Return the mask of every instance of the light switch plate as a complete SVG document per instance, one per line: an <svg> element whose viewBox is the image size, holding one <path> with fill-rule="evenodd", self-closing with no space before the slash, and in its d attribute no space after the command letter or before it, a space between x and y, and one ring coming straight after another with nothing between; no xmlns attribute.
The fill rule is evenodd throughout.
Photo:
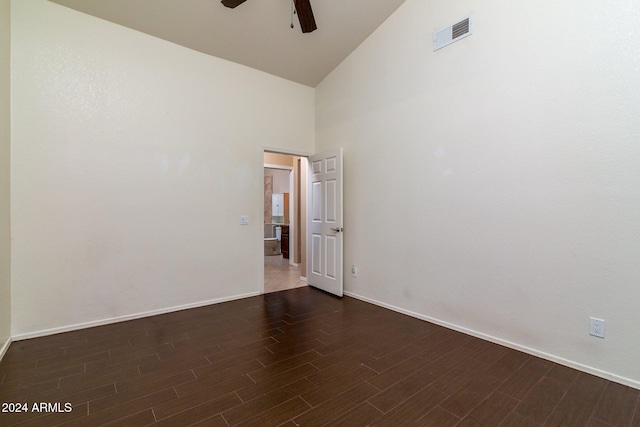
<svg viewBox="0 0 640 427"><path fill-rule="evenodd" d="M241 225L248 225L249 223L249 217L245 215L243 216L241 216Z"/></svg>

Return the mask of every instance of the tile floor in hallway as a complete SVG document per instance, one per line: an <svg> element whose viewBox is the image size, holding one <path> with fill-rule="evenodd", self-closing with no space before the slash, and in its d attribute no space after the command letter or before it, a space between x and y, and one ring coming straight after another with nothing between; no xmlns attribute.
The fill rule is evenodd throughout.
<svg viewBox="0 0 640 427"><path fill-rule="evenodd" d="M264 256L264 269L265 293L267 293L291 289L299 287L307 286L306 282L300 280L301 274L300 266L291 266L289 263L289 259L284 259L281 254L274 256Z"/></svg>

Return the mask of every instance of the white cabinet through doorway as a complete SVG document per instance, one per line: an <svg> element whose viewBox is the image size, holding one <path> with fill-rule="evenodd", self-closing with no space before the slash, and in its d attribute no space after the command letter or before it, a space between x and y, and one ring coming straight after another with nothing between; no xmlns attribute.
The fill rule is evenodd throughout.
<svg viewBox="0 0 640 427"><path fill-rule="evenodd" d="M284 194L280 193L277 193L272 195L272 215L274 216L283 217L284 215Z"/></svg>

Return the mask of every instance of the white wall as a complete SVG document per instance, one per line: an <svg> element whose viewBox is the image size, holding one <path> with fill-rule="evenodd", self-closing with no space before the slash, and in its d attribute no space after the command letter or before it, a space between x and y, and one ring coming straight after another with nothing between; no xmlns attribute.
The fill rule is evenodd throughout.
<svg viewBox="0 0 640 427"><path fill-rule="evenodd" d="M360 278L346 277L345 288L350 293L538 354L640 388L640 261L640 36L640 2L479 0L475 1L409 0L316 89L316 151L345 146L345 266L358 265ZM475 34L435 53L431 49L432 32L464 17L473 12ZM588 316L606 319L606 339L588 336Z"/></svg>
<svg viewBox="0 0 640 427"><path fill-rule="evenodd" d="M6 350L11 336L11 276L10 251L11 247L10 240L10 50L10 23L11 5L10 0L0 0L0 359Z"/></svg>
<svg viewBox="0 0 640 427"><path fill-rule="evenodd" d="M268 168L264 168L264 176L273 176L273 193L290 193L290 170L284 170Z"/></svg>
<svg viewBox="0 0 640 427"><path fill-rule="evenodd" d="M43 0L21 0L13 3L12 30L14 55L13 70L12 204L13 218L12 332L18 338L106 320L260 292L262 275L262 234L263 146L306 152L313 151L314 113L314 89L212 57L103 21ZM250 215L250 226L240 226L240 215Z"/></svg>

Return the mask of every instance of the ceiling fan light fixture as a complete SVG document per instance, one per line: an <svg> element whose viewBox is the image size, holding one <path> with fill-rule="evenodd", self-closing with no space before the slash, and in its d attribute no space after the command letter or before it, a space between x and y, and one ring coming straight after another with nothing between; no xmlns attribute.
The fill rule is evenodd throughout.
<svg viewBox="0 0 640 427"><path fill-rule="evenodd" d="M294 13L295 15L295 9L294 0L291 0L291 19L290 28L293 29L294 27L293 18Z"/></svg>
<svg viewBox="0 0 640 427"><path fill-rule="evenodd" d="M245 2L247 0L222 0L221 3L225 6L229 8L234 8Z"/></svg>
<svg viewBox="0 0 640 427"><path fill-rule="evenodd" d="M302 32L307 33L315 31L317 28L313 12L311 7L310 0L292 0L292 11L291 28L294 28L293 19L293 14L297 14L298 16ZM228 8L234 8L245 2L247 0L221 0L221 3Z"/></svg>
<svg viewBox="0 0 640 427"><path fill-rule="evenodd" d="M317 29L317 28L313 12L311 7L310 0L295 0L295 8L297 12L300 21L301 29L303 33L307 33L312 32Z"/></svg>

